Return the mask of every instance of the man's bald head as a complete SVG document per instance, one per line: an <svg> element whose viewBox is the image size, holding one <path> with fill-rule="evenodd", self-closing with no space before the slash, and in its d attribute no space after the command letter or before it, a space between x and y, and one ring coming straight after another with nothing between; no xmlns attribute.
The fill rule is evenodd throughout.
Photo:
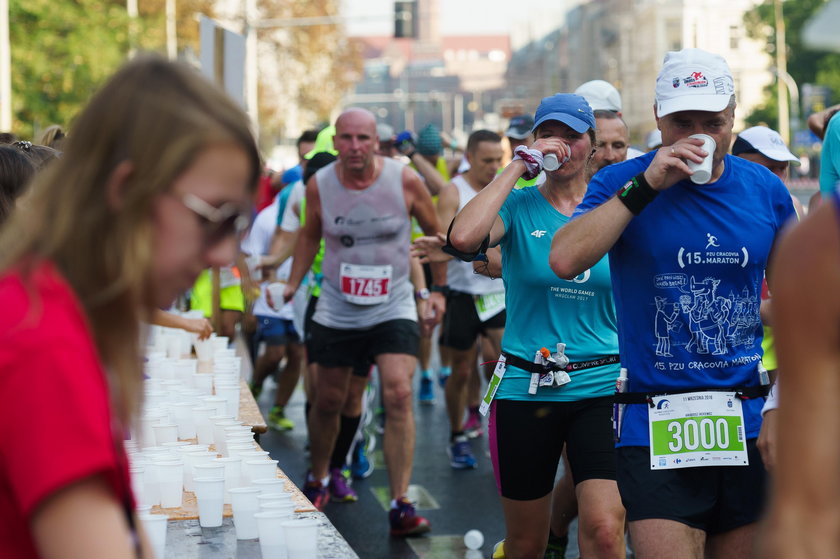
<svg viewBox="0 0 840 559"><path fill-rule="evenodd" d="M369 110L355 107L344 110L336 121L336 132L333 140L334 148L339 152L339 164L347 171L351 173L364 173L372 168L379 140L376 128L376 118Z"/></svg>

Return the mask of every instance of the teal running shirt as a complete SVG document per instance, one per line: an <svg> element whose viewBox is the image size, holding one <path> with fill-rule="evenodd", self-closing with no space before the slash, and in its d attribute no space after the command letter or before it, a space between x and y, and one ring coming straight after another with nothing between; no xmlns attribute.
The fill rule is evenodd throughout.
<svg viewBox="0 0 840 559"><path fill-rule="evenodd" d="M545 346L554 353L558 342L567 343L566 354L573 363L618 354L618 340L608 259L604 257L593 267L571 281L559 279L550 268L548 261L552 239L555 231L567 223L569 218L554 209L536 187L511 191L500 212L506 231L501 243L507 317L502 346L504 352L532 361L537 350ZM540 387L535 395L528 394L531 373L508 365L496 395L498 399L529 401L575 401L614 394L620 364L595 367L570 373L571 382L558 388Z"/></svg>

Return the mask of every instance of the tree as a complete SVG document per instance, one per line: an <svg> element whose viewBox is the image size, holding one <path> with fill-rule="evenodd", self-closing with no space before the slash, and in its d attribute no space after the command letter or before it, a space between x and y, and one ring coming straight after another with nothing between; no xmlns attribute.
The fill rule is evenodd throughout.
<svg viewBox="0 0 840 559"><path fill-rule="evenodd" d="M787 0L783 4L787 53L787 71L800 86L805 83L811 83L830 86L835 96L840 95L840 54L811 50L804 46L802 40L802 30L806 22L825 4L827 0ZM750 37L766 39L768 53L775 53L775 29L774 0L766 0L745 14L745 24ZM765 89L765 103L753 111L746 119L749 124L756 124L762 122L773 128L778 128L778 106L776 94L776 82ZM803 119L808 115L802 115Z"/></svg>
<svg viewBox="0 0 840 559"><path fill-rule="evenodd" d="M260 30L260 118L263 143L272 143L272 139L287 137L298 134L301 128L311 128L317 123L327 121L340 106L341 99L361 73L361 55L345 35L342 24L267 27ZM338 15L339 0L263 0L259 5L263 18L290 20L298 18Z"/></svg>

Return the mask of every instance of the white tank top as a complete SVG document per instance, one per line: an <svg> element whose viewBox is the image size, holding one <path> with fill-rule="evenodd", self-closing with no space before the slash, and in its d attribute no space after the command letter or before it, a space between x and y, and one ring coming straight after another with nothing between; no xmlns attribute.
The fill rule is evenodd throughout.
<svg viewBox="0 0 840 559"><path fill-rule="evenodd" d="M403 165L393 160L378 157L378 161L383 164L382 170L375 182L362 190L347 189L337 178L335 162L318 171L316 177L321 202L322 232L325 243L322 289L313 320L324 326L340 329L364 329L395 319L417 320L416 307L409 277L409 250L411 239L411 227L402 184Z"/></svg>
<svg viewBox="0 0 840 559"><path fill-rule="evenodd" d="M450 289L474 295L484 295L492 293L504 293L504 285L500 279L494 280L484 275L475 273L471 263L453 259L448 262L447 283ZM462 210L465 206L477 193L462 176L457 176L450 181L458 188L459 198L458 213Z"/></svg>

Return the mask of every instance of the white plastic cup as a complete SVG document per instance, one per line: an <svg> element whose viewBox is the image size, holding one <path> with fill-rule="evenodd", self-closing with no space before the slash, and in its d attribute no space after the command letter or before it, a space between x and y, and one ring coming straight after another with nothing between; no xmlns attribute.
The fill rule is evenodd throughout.
<svg viewBox="0 0 840 559"><path fill-rule="evenodd" d="M296 519L292 520L286 520L281 523L285 538L288 559L310 559L317 556L318 528L319 522L315 519Z"/></svg>
<svg viewBox="0 0 840 559"><path fill-rule="evenodd" d="M155 434L155 440L158 446L164 443L173 442L178 442L178 425L171 423L161 423L163 424L153 425L152 428Z"/></svg>
<svg viewBox="0 0 840 559"><path fill-rule="evenodd" d="M286 481L280 478L272 477L273 478L256 479L251 481L251 486L254 487L260 488L263 494L276 493L285 491Z"/></svg>
<svg viewBox="0 0 840 559"><path fill-rule="evenodd" d="M254 460L245 460L243 464L243 478L244 482L250 485L252 480L276 477L278 460L268 460L263 458Z"/></svg>
<svg viewBox="0 0 840 559"><path fill-rule="evenodd" d="M224 479L221 477L197 477L193 479L198 506L199 518L199 523L201 527L218 527L222 525L224 494Z"/></svg>
<svg viewBox="0 0 840 559"><path fill-rule="evenodd" d="M193 469L194 477L218 477L225 478L225 465L222 463L217 463L214 459L209 462L194 464Z"/></svg>
<svg viewBox="0 0 840 559"><path fill-rule="evenodd" d="M168 460L164 461L155 461L152 465L156 475L160 492L160 504L162 508L173 508L182 506L183 486L183 471L184 465L182 461L178 460Z"/></svg>
<svg viewBox="0 0 840 559"><path fill-rule="evenodd" d="M284 298L284 291L286 286L285 282L278 281L270 283L266 286L267 297L267 301L270 300L271 302L270 306L275 310L278 311L285 305Z"/></svg>
<svg viewBox="0 0 840 559"><path fill-rule="evenodd" d="M195 491L194 480L196 476L195 466L199 464L210 464L218 455L212 451L199 451L185 454L184 456L185 462L185 469L184 486L187 491Z"/></svg>
<svg viewBox="0 0 840 559"><path fill-rule="evenodd" d="M192 375L192 385L196 390L200 391L203 395L208 396L212 394L213 382L213 378L211 374L207 373L198 372Z"/></svg>
<svg viewBox="0 0 840 559"><path fill-rule="evenodd" d="M276 559L286 559L287 555L287 544L283 527L283 522L288 521L288 515L282 511L268 511L264 512L259 512L254 515L257 522L262 557ZM309 557L317 557L317 553Z"/></svg>
<svg viewBox="0 0 840 559"><path fill-rule="evenodd" d="M216 458L212 463L219 463L223 465L225 469L225 504L231 504L231 499L230 490L236 488L242 487L244 485L241 480L241 459L237 457L225 457L221 458Z"/></svg>
<svg viewBox="0 0 840 559"><path fill-rule="evenodd" d="M553 153L549 153L544 156L543 161L543 168L547 171L552 171L556 170L560 168L561 164L557 156Z"/></svg>
<svg viewBox="0 0 840 559"><path fill-rule="evenodd" d="M252 440L252 442L244 442L226 445L227 456L241 458L240 455L241 452L247 452L251 451L255 449L255 444ZM244 464L243 467L244 470Z"/></svg>
<svg viewBox="0 0 840 559"><path fill-rule="evenodd" d="M168 516L164 514L156 514L142 513L137 516L143 524L144 530L151 545L156 559L163 559L165 550L168 521Z"/></svg>
<svg viewBox="0 0 840 559"><path fill-rule="evenodd" d="M258 495L257 499L261 507L266 504L271 503L278 503L290 505L294 507L296 506L292 500L292 496L290 492L273 491L271 492L264 492Z"/></svg>
<svg viewBox="0 0 840 559"><path fill-rule="evenodd" d="M149 502L149 497L147 496L145 476L146 467L140 466L131 466L129 470L131 482L132 490L135 496L135 500L138 506L143 506L147 505L152 506Z"/></svg>
<svg viewBox="0 0 840 559"><path fill-rule="evenodd" d="M196 432L198 443L209 445L214 443L213 425L209 418L216 412L215 408L208 406L193 407L193 414L196 428Z"/></svg>
<svg viewBox="0 0 840 559"><path fill-rule="evenodd" d="M191 439L196 437L196 429L193 408L197 407L194 403L186 402L172 404L171 408L178 431L178 438L181 440Z"/></svg>
<svg viewBox="0 0 840 559"><path fill-rule="evenodd" d="M232 488L229 492L231 499L231 506L233 514L233 521L235 528L237 540L241 540L254 539L259 537L257 522L254 516L259 510L259 505L257 499L260 489L253 487Z"/></svg>
<svg viewBox="0 0 840 559"><path fill-rule="evenodd" d="M686 165L694 172L689 179L696 184L707 184L711 178L713 166L713 158L716 147L716 142L711 136L704 134L694 134L688 137L703 140L704 143L702 147L708 154L701 163L695 163L690 160L686 160Z"/></svg>
<svg viewBox="0 0 840 559"><path fill-rule="evenodd" d="M464 536L464 543L466 547L470 550L477 550L481 548L484 542L484 537L482 532L476 529L470 529Z"/></svg>
<svg viewBox="0 0 840 559"><path fill-rule="evenodd" d="M237 383L238 384L225 384L216 386L216 395L226 398L226 413L235 417L239 416L240 397L241 389L241 384Z"/></svg>

